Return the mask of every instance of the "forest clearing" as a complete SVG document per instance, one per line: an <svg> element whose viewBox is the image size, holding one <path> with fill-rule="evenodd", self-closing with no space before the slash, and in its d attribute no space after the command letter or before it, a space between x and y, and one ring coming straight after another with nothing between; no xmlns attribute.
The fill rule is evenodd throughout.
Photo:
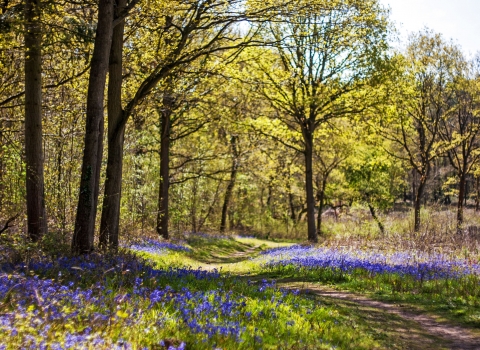
<svg viewBox="0 0 480 350"><path fill-rule="evenodd" d="M6 0L0 3L0 349L480 349L480 53L468 53L456 42L426 27L401 40L389 9L381 0L64 0Z"/></svg>

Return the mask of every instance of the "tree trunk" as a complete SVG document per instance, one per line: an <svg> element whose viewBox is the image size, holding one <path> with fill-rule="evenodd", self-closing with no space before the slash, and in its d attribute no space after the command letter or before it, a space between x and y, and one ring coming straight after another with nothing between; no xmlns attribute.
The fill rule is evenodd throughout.
<svg viewBox="0 0 480 350"><path fill-rule="evenodd" d="M104 99L104 93L111 45L113 24L114 0L99 0L98 21L90 71L87 99L85 143L83 155L79 195L74 233L72 243L72 251L76 254L88 254L94 250L94 231L96 211L95 205L98 199L99 177L99 172L102 156L99 152L103 147Z"/></svg>
<svg viewBox="0 0 480 350"><path fill-rule="evenodd" d="M475 207L475 211L480 211L480 176L476 178L476 194Z"/></svg>
<svg viewBox="0 0 480 350"><path fill-rule="evenodd" d="M196 215L197 211L196 212L197 206L197 200L198 182L198 178L193 179L192 193L191 208L190 212L191 220L191 224L192 232L195 233L197 232L197 219Z"/></svg>
<svg viewBox="0 0 480 350"><path fill-rule="evenodd" d="M107 101L108 119L108 155L106 173L104 200L103 201L99 244L102 249L110 249L114 250L118 249L120 212L122 184L123 158L123 153L125 126L122 121L123 117L122 100L121 96L122 92L122 82L123 64L122 60L123 50L124 20L113 29L109 62L108 103ZM116 0L116 17L123 10L126 5L126 0Z"/></svg>
<svg viewBox="0 0 480 350"><path fill-rule="evenodd" d="M296 214L294 202L294 198L293 193L292 194L289 188L289 192L288 194L289 198L290 214L290 218L295 225L296 218Z"/></svg>
<svg viewBox="0 0 480 350"><path fill-rule="evenodd" d="M369 202L368 205L372 218L374 219L378 226L383 236L385 234L385 230L384 226L378 217L376 213L376 211L374 207Z"/></svg>
<svg viewBox="0 0 480 350"><path fill-rule="evenodd" d="M321 235L322 217L322 213L324 205L325 193L327 179L323 178L322 182L322 186L320 191L318 194L318 198L319 202L317 218L317 235Z"/></svg>
<svg viewBox="0 0 480 350"><path fill-rule="evenodd" d="M41 22L40 18L41 12L41 7L40 0L26 0L25 5L25 143L26 165L26 190L28 235L33 242L38 241L47 230L47 226L44 193L44 161L42 137L42 94L41 49L42 41Z"/></svg>
<svg viewBox="0 0 480 350"><path fill-rule="evenodd" d="M416 195L415 193L414 210L414 230L415 232L419 232L421 223L420 213L421 207L421 201L424 191L426 183L426 176L422 176L418 185Z"/></svg>
<svg viewBox="0 0 480 350"><path fill-rule="evenodd" d="M4 160L4 148L0 146L0 192L1 194L5 193L4 190L5 187L4 182L5 167ZM0 144L6 144L3 139L2 126L2 122L0 119ZM0 194L0 208L3 208L3 202L4 196Z"/></svg>
<svg viewBox="0 0 480 350"><path fill-rule="evenodd" d="M165 92L163 100L163 106L161 114L161 134L160 165L160 180L158 202L157 225L156 229L158 234L165 239L169 239L168 225L169 219L169 214L168 210L169 202L169 174L170 140L171 117L174 99L169 92Z"/></svg>
<svg viewBox="0 0 480 350"><path fill-rule="evenodd" d="M463 214L464 199L466 198L465 194L466 180L466 175L463 171L459 176L460 177L459 188L458 204L457 209L457 233L461 233L462 228L464 219Z"/></svg>
<svg viewBox="0 0 480 350"><path fill-rule="evenodd" d="M224 232L226 228L226 224L229 205L236 179L236 176L239 164L239 155L237 142L238 140L238 136L231 136L231 146L233 159L232 160L232 164L230 178L226 191L222 211L221 221L220 228L220 232Z"/></svg>
<svg viewBox="0 0 480 350"><path fill-rule="evenodd" d="M304 153L305 157L305 166L306 194L307 216L307 220L308 240L315 243L318 242L318 238L315 225L315 202L313 184L313 137L312 133L308 131L304 131L305 149Z"/></svg>
<svg viewBox="0 0 480 350"><path fill-rule="evenodd" d="M412 170L413 173L412 178L412 203L415 207L415 201L417 193L416 180L417 174L415 170Z"/></svg>

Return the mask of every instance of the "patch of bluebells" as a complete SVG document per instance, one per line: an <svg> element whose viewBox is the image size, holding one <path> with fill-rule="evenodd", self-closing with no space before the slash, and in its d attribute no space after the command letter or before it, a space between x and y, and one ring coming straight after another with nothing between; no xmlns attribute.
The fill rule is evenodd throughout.
<svg viewBox="0 0 480 350"><path fill-rule="evenodd" d="M27 264L9 265L0 266L0 271L22 273L26 275L32 272L37 275L50 278L64 279L81 284L91 284L91 281L101 281L105 282L115 276L121 275L122 279L118 279L116 287L128 287L133 285L136 277L140 276L144 279L173 279L181 281L196 280L216 280L221 277L220 272L215 269L211 271L207 271L199 269L193 269L189 267L183 268L179 268L157 269L148 264L146 260L140 258L133 254L124 253L120 255L110 256L92 254L87 256L73 257L63 257L53 261L47 260L39 260L31 261Z"/></svg>
<svg viewBox="0 0 480 350"><path fill-rule="evenodd" d="M74 286L73 282L63 285L50 279L41 279L37 276L26 276L22 274L0 274L0 300L6 300L15 301L15 308L0 313L0 334L7 335L11 337L22 337L21 342L26 349L73 349L93 347L98 348L107 346L112 349L132 349L128 343L120 342L113 344L104 340L102 332L92 332L92 328L99 328L109 320L118 316L111 311L109 307L112 302L108 296L101 293L103 289L100 282L86 291ZM61 331L64 335L63 339L47 343L46 339L53 337L57 329L56 327L74 323L78 324L82 322L90 326L80 327L75 331ZM19 333L18 326L19 319L26 323L20 324L24 330L26 326L35 331L36 337L31 334ZM85 310L86 305L96 305L98 311L90 315ZM133 323L133 318L121 321L127 325ZM120 304L120 300L113 300L114 303Z"/></svg>
<svg viewBox="0 0 480 350"><path fill-rule="evenodd" d="M191 249L182 245L172 243L168 242L162 242L155 240L151 239L147 239L141 242L131 245L129 248L135 251L144 252L155 254L164 254L170 251L190 252Z"/></svg>
<svg viewBox="0 0 480 350"><path fill-rule="evenodd" d="M178 310L178 317L188 326L192 333L197 334L205 335L210 338L216 335L228 337L232 337L239 342L241 334L245 331L246 327L242 326L239 321L240 317L245 313L246 302L244 296L233 296L231 292L226 292L221 290L199 291L192 291L187 288L182 288L179 292L173 293L167 288L164 290L155 290L149 294L150 308L155 308L162 309L166 303L172 302L176 310Z"/></svg>
<svg viewBox="0 0 480 350"><path fill-rule="evenodd" d="M163 347L167 347L168 346L167 350L185 350L186 348L186 343L182 341L178 347L172 346L174 345L169 345L162 340L163 341L160 341L159 345Z"/></svg>
<svg viewBox="0 0 480 350"><path fill-rule="evenodd" d="M244 322L253 316L246 309L246 297L223 290L223 278L217 270L207 271L184 268L155 269L143 260L132 255L102 256L93 254L88 256L58 259L54 261L33 261L28 264L3 266L9 272L0 272L0 301L7 301L0 310L0 338L4 336L21 337L20 342L25 348L47 349L46 339L55 339L47 344L49 349L74 349L87 347L117 349L129 349L133 346L124 340L112 344L108 334L98 330L105 329L104 325L110 322L117 323L123 328L140 324L147 310L155 309L155 323L160 328L171 319L187 327L191 333L206 341L215 337L228 338L240 343L246 329ZM187 281L213 280L219 288L205 291L194 291L187 287ZM275 289L275 284L264 280L258 286L258 293L265 293L269 287ZM151 281L176 281L179 286L175 289L169 286L159 287ZM19 321L27 323L35 333L18 331ZM276 301L275 307L279 307L283 301L280 297ZM63 327L67 324L75 325L66 332ZM181 344L176 348L170 345L170 349L182 349L186 346ZM62 339L55 335L60 326ZM112 279L118 282L114 287L111 283ZM179 281L185 281L184 288ZM272 308L271 316L276 314Z"/></svg>
<svg viewBox="0 0 480 350"><path fill-rule="evenodd" d="M316 248L309 246L294 245L289 247L276 248L263 252L261 258L264 262L263 266L267 268L275 268L289 266L305 269L332 269L348 273L352 272L358 269L366 270L373 275L380 274L396 274L400 276L410 276L419 280L448 279L455 279L470 275L480 276L480 265L459 259L449 259L445 256L440 254L431 255L417 252L400 252L388 254L372 251L365 251L361 250L351 251L332 248Z"/></svg>

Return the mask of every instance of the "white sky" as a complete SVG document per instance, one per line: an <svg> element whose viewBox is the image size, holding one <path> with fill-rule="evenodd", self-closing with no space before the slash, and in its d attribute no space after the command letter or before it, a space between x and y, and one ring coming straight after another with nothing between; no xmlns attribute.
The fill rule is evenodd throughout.
<svg viewBox="0 0 480 350"><path fill-rule="evenodd" d="M453 39L462 49L467 56L473 55L480 50L480 0L380 0L381 4L390 5L391 11L391 18L395 23L401 37L404 40L410 32L417 32L426 26L436 32L442 33L445 39Z"/></svg>

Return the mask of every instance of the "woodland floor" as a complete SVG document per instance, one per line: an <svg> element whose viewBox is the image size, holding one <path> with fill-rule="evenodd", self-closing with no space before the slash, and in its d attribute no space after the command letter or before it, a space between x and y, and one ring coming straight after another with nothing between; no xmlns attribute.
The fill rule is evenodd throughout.
<svg viewBox="0 0 480 350"><path fill-rule="evenodd" d="M350 318L353 324L362 324L373 334L378 338L384 339L385 349L443 349L480 350L480 330L466 327L446 321L440 316L424 310L416 305L390 303L376 300L370 295L358 294L343 290L338 290L330 286L299 279L276 279L277 286L288 289L299 290L305 297L313 299L320 306L333 306L342 314ZM235 273L235 266L257 255L266 246L263 241L256 240L247 244L241 244L235 249L227 252L213 248L209 256L199 260L199 267L205 270L221 269ZM268 278L268 276L257 275L244 271L239 274L253 281Z"/></svg>

